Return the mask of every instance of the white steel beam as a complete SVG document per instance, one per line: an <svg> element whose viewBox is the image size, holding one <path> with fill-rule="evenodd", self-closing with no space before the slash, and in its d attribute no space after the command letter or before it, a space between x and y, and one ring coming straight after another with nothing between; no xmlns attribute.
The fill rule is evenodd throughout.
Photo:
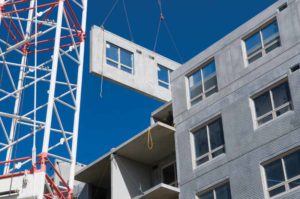
<svg viewBox="0 0 300 199"><path fill-rule="evenodd" d="M74 182L76 163L77 150L78 136L79 124L80 110L81 98L83 73L84 53L85 44L83 41L80 46L80 62L81 62L78 69L77 90L76 97L76 108L74 120L73 134L72 149L72 159L70 171L69 186L72 187L74 186ZM82 29L85 33L86 28L87 10L87 8L88 0L82 0L83 5L82 20ZM82 37L84 36L83 34Z"/></svg>
<svg viewBox="0 0 300 199"><path fill-rule="evenodd" d="M53 52L54 52L53 56L52 65L50 88L49 92L48 103L46 119L45 130L43 144L42 152L44 153L48 153L48 150L50 138L52 119L53 110L54 104L54 98L56 85L56 81L58 65L59 54L60 44L61 33L62 21L64 6L64 0L60 0L58 4L57 23L57 27L56 31L54 48Z"/></svg>
<svg viewBox="0 0 300 199"><path fill-rule="evenodd" d="M17 89L21 91L17 93L16 92L16 97L17 97L15 102L14 113L15 115L19 114L22 90L20 90L23 86L24 79L24 75L25 71L23 67L21 68L20 69L19 76L18 85ZM27 24L26 31L25 39L29 38L31 33L32 22L33 16L33 10L31 9L28 13L28 20ZM11 143L12 142L13 142L15 138L16 128L17 121L18 120L14 119L12 121L9 138ZM10 160L12 158L12 154L13 146L12 146L8 148L6 156L6 161ZM27 61L27 54L23 54L22 61L21 59L21 64L22 66L26 65ZM10 166L9 162L8 164L5 165L4 172L2 173L7 174L8 174ZM31 0L30 3L30 7L33 7L35 2L33 1L35 0Z"/></svg>

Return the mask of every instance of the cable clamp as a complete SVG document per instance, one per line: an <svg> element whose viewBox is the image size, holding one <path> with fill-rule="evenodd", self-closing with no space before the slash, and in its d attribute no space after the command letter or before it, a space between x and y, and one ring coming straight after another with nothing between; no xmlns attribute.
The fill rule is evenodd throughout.
<svg viewBox="0 0 300 199"><path fill-rule="evenodd" d="M162 12L160 15L160 20L163 21L165 20L165 18Z"/></svg>

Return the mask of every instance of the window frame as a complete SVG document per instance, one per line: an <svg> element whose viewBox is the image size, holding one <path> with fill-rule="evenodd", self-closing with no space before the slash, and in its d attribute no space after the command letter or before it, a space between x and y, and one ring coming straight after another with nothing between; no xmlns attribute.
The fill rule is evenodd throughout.
<svg viewBox="0 0 300 199"><path fill-rule="evenodd" d="M134 74L134 53L113 43L108 41L106 41L106 49L105 47L106 52L105 54L106 64L112 67L116 68L116 67L112 66L111 65L107 63L107 61L111 62L117 65L117 68L118 69L129 74ZM107 45L111 45L116 47L118 51L117 57L118 55L118 61L112 59L107 56ZM131 54L132 67L129 66L122 63L121 62L121 51L124 51L129 53L130 54ZM122 67L127 68L125 69L132 71L130 72L122 69Z"/></svg>
<svg viewBox="0 0 300 199"><path fill-rule="evenodd" d="M170 87L171 77L170 77L172 70L169 68L161 64L157 63L157 72L158 82L158 86L159 86L166 89L170 89ZM168 82L166 82L160 79L159 76L159 71L160 73L159 69L162 68L163 68L167 70L168 80ZM166 86L165 88L164 86L160 85L160 83Z"/></svg>
<svg viewBox="0 0 300 199"><path fill-rule="evenodd" d="M218 183L216 183L216 184L205 189L201 191L196 194L197 198L197 199L201 199L201 194L203 197L203 195L208 193L209 192L213 192L213 195L214 199L217 199L216 193L216 189L217 189L223 186L228 185L229 187L230 195L232 199L231 187L230 185L230 181L231 180L227 179L222 181Z"/></svg>
<svg viewBox="0 0 300 199"><path fill-rule="evenodd" d="M214 57L212 57L203 63L186 75L187 82L189 106L191 107L199 102L204 100L214 94L218 92L219 90L218 84L217 69L216 61ZM208 80L212 79L212 78L216 77L216 84L215 86L210 88L207 90L205 90L205 80L203 72L204 68L210 64L213 63L214 63L215 67L215 75L211 76ZM192 98L191 99L191 94L190 79L195 73L199 72L200 70L201 77L201 81L202 93ZM211 91L215 89L217 89L217 91L212 94L208 96L205 95ZM203 98L199 101L196 100L198 100L201 98L201 97ZM192 103L195 102L194 104Z"/></svg>
<svg viewBox="0 0 300 199"><path fill-rule="evenodd" d="M199 125L191 130L190 130L192 137L193 143L192 141L193 146L192 149L193 147L194 164L197 167L201 166L225 154L226 154L225 140L223 124L222 116L219 114L212 118L200 125ZM222 127L223 145L220 146L212 150L211 148L210 137L209 125L215 122L220 119L221 121ZM205 128L206 129L206 133L208 144L208 152L198 157L197 158L196 152L196 148L195 135L201 128ZM224 152L214 157L213 156L212 154L222 149L223 149ZM206 157L208 157L208 160L200 164L197 164L197 162Z"/></svg>
<svg viewBox="0 0 300 199"><path fill-rule="evenodd" d="M249 65L255 62L259 59L265 56L269 53L277 48L282 46L282 42L281 38L280 29L278 23L277 17L276 16L264 23L260 26L250 33L248 33L243 39L242 37L242 41L244 48L244 52L247 65ZM263 35L262 30L264 29L273 23L276 22L278 30L277 37L277 39L266 45L265 44ZM259 33L259 34L261 49L252 52L250 56L248 54L247 48L246 41L257 33ZM278 42L279 42L279 46L268 52L266 52L266 48L267 49ZM250 59L256 56L261 53L261 56L253 61L251 62L249 62Z"/></svg>
<svg viewBox="0 0 300 199"><path fill-rule="evenodd" d="M293 103L290 86L289 82L287 77L284 78L268 86L255 94L251 97L251 101L253 105L253 112L255 125L256 127L260 127L282 116L291 111L293 111ZM288 85L290 97L290 101L276 108L275 105L273 94L272 90L277 87L285 83L289 84ZM268 95L270 98L272 110L258 117L257 116L256 108L255 99L261 96L266 93L268 93ZM280 115L277 115L277 111L281 110L290 106L290 110L289 110L284 113ZM259 121L271 115L272 115L272 119L266 122L259 124Z"/></svg>
<svg viewBox="0 0 300 199"><path fill-rule="evenodd" d="M174 172L175 176L173 177L175 177L175 181L170 183L169 185L168 183L168 185L176 187L178 187L178 181L177 170L177 166L176 161L171 161L173 162L170 162L166 164L161 167L161 179L162 183L167 184L165 183L164 182L164 172L163 174L164 169L165 169L170 166L173 165L174 165Z"/></svg>
<svg viewBox="0 0 300 199"><path fill-rule="evenodd" d="M263 177L263 181L265 196L266 194L267 198L274 198L287 194L296 189L300 189L300 185L292 188L290 188L289 183L300 179L300 174L290 179L288 179L287 175L286 164L284 158L292 154L300 151L300 147L298 147L285 152L280 154L268 160L261 163L261 170ZM280 160L283 171L284 179L284 181L280 183L269 188L267 182L268 181L265 167L274 162ZM273 196L270 196L270 191L274 190L283 186L284 186L285 190L285 191Z"/></svg>

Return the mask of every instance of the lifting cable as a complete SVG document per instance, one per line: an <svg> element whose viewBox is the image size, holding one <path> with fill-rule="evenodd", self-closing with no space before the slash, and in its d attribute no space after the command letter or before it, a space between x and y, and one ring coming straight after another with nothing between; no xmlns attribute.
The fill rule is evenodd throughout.
<svg viewBox="0 0 300 199"><path fill-rule="evenodd" d="M123 4L123 7L126 19L129 32L130 36L132 42L134 42L133 32L132 31L131 25L129 19L127 8L125 2L125 0L122 0Z"/></svg>
<svg viewBox="0 0 300 199"><path fill-rule="evenodd" d="M157 0L158 6L159 6L160 16L158 25L156 33L155 40L154 44L153 51L156 52L157 45L159 37L161 26L162 22L163 23L167 31L169 37L174 48L176 52L178 57L183 64L183 59L181 54L177 46L173 35L166 20L165 16L163 12L162 4L161 0Z"/></svg>
<svg viewBox="0 0 300 199"><path fill-rule="evenodd" d="M123 8L125 16L126 21L128 28L130 39L133 43L134 42L134 38L133 33L131 26L126 5L125 0L122 0ZM103 50L102 61L102 67L100 85L100 96L102 99L103 95L103 88L104 78L103 74L104 64L104 59L105 53L104 55L105 50L105 46L104 44L105 40L104 37L104 33L103 36L103 47L102 52ZM101 28L103 29L103 33L105 30L105 25L111 15L118 4L120 0L115 0L111 8L105 17L101 25Z"/></svg>
<svg viewBox="0 0 300 199"><path fill-rule="evenodd" d="M134 41L134 39L132 30L131 25L128 14L127 7L125 1L126 0L122 0L122 4L126 21L128 28L130 39L133 43ZM104 19L101 25L101 26L104 30L106 28L104 28L106 23L111 15L118 4L120 0L115 0L114 5L113 3L112 7L107 14Z"/></svg>

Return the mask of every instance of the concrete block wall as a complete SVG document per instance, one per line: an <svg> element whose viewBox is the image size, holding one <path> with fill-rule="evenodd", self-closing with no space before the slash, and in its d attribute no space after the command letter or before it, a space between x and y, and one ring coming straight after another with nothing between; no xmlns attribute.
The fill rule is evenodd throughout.
<svg viewBox="0 0 300 199"><path fill-rule="evenodd" d="M255 199L268 198L264 188L264 180L261 163L300 145L300 71L290 73L290 67L300 62L300 1L292 0L279 0L264 11L189 61L174 72L171 77L174 118L176 129L176 152L179 177L180 199L195 199L197 193L206 189L224 180L229 180L233 199ZM285 78L288 80L293 102L293 110L258 128L254 123L255 115L250 98L263 89ZM193 150L191 129L203 123L217 115L221 115L223 123L226 153L200 166L195 166ZM245 59L245 47L242 39L275 17L277 18L282 45L249 65ZM187 98L188 87L186 75L213 57L215 58L219 92L213 95L191 107ZM300 198L300 189L296 189L277 198ZM289 4L287 8L280 12L278 8L285 3Z"/></svg>

